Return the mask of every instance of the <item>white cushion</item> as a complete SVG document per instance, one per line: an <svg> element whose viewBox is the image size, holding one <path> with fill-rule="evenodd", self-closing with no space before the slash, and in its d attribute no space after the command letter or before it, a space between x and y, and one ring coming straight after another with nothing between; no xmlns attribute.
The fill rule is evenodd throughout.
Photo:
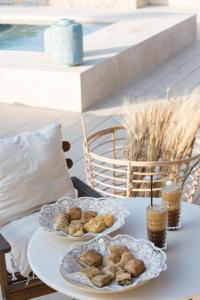
<svg viewBox="0 0 200 300"><path fill-rule="evenodd" d="M11 252L6 255L6 261L7 271L10 273L20 272L21 275L27 277L31 271L28 261L27 256L27 252L28 244L31 238L35 231L39 228L39 224L38 219L39 212L37 212L11 222L7 224L1 228L0 232L6 239L10 243L11 247Z"/></svg>
<svg viewBox="0 0 200 300"><path fill-rule="evenodd" d="M44 204L54 202L61 197L65 195L74 196L74 190L65 161L64 153L62 147L61 129L59 124L51 124L44 128L33 132L28 132L20 134L14 137L0 139L0 227L11 221L29 214L37 210Z"/></svg>

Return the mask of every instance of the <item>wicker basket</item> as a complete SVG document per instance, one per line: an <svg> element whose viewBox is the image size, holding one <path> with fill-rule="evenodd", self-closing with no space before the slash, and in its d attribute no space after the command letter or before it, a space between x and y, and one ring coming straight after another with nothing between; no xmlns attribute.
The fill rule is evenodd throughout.
<svg viewBox="0 0 200 300"><path fill-rule="evenodd" d="M200 176L200 165L199 167L200 154L193 157L189 157L181 160L171 161L128 161L126 158L126 147L127 131L123 125L119 125L96 132L88 136L83 121L84 147L87 175L89 185L105 196L118 197L120 198L125 197L150 196L151 186L151 175L153 175L153 188L154 196L159 197L164 181L171 179L179 181L183 181L193 165L197 165L192 171L184 186L183 200L190 202L194 202L194 196L196 192L198 183Z"/></svg>

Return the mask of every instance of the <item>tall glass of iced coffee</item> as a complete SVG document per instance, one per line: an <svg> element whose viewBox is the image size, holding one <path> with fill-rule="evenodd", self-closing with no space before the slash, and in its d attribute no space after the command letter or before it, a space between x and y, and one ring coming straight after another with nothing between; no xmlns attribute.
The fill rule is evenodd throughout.
<svg viewBox="0 0 200 300"><path fill-rule="evenodd" d="M180 229L181 225L180 221L181 211L181 203L182 191L182 187L180 183L177 183L172 181L168 181L164 187L162 191L162 198L164 202L168 209L168 230L176 230Z"/></svg>
<svg viewBox="0 0 200 300"><path fill-rule="evenodd" d="M168 211L164 204L155 204L147 207L147 227L148 239L155 244L155 245L163 250L167 250L167 231Z"/></svg>

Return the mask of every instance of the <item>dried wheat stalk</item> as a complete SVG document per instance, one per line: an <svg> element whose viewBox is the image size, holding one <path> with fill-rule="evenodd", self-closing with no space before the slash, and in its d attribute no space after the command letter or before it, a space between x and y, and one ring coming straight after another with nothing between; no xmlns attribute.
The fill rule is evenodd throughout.
<svg viewBox="0 0 200 300"><path fill-rule="evenodd" d="M165 100L157 100L139 103L126 103L124 106L124 111L122 123L126 126L128 132L127 151L127 156L129 160L137 161L138 160L148 161L169 160L181 159L190 154L190 151L197 131L200 126L200 104L199 100L200 96L200 90L196 90L190 94L184 97L174 98L169 98Z"/></svg>

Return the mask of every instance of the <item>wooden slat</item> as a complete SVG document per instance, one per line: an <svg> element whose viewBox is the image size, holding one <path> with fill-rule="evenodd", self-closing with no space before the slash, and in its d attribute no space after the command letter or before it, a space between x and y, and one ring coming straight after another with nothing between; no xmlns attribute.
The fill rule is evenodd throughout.
<svg viewBox="0 0 200 300"><path fill-rule="evenodd" d="M0 233L0 252L5 253L7 253L11 251L11 247L10 245Z"/></svg>

